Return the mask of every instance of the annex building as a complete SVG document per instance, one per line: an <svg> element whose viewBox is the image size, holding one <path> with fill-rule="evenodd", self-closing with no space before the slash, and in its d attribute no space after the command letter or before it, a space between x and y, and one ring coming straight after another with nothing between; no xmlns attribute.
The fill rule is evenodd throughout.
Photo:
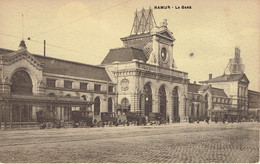
<svg viewBox="0 0 260 164"><path fill-rule="evenodd" d="M131 35L121 38L124 47L111 49L100 65L98 66L68 61L61 59L32 54L27 50L25 40L21 41L18 50L14 50L0 49L0 122L6 126L13 126L25 124L32 124L37 122L36 112L42 110L52 111L56 119L69 121L71 119L70 115L70 111L77 110L86 110L93 111L94 119L99 120L101 112L113 112L121 116L128 111L135 112L140 112L146 116L152 113L161 113L163 118L172 122L179 118L182 121L187 121L190 115L196 118L217 115L221 117L227 113L231 113L241 115L247 115L249 108L249 101L250 93L253 93L254 109L259 110L259 105L260 99L259 92L253 91L248 91L249 81L244 73L240 57L240 51L237 47L235 50L235 57L229 61L229 73L213 78L211 74L209 79L201 82L201 85L190 83L187 72L176 70L173 55L175 38L167 26L167 20L164 20L159 27L155 21L151 9L141 11L136 13Z"/></svg>

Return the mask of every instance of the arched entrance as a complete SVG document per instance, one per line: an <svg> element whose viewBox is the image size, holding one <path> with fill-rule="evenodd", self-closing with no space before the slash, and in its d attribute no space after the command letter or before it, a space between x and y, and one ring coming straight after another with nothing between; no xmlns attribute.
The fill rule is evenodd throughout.
<svg viewBox="0 0 260 164"><path fill-rule="evenodd" d="M121 109L123 113L127 113L130 109L129 108L129 100L127 98L123 98L125 99L122 99L121 104Z"/></svg>
<svg viewBox="0 0 260 164"><path fill-rule="evenodd" d="M166 97L166 93L164 85L163 87L162 85L159 89L159 99L160 109L160 113L161 113L164 120L166 120L166 102L167 104Z"/></svg>
<svg viewBox="0 0 260 164"><path fill-rule="evenodd" d="M145 101L145 116L149 116L149 113L153 112L152 111L152 92L151 87L149 83L147 83L144 87Z"/></svg>
<svg viewBox="0 0 260 164"><path fill-rule="evenodd" d="M25 71L24 70L20 70L20 71L15 72L11 79L12 84L11 89L11 93L18 94L22 94L31 95L32 93L32 87L33 89L32 81L29 74Z"/></svg>
<svg viewBox="0 0 260 164"><path fill-rule="evenodd" d="M108 98L108 112L112 113L112 98Z"/></svg>
<svg viewBox="0 0 260 164"><path fill-rule="evenodd" d="M175 87L174 88L172 92L173 98L173 118L175 122L179 122L179 99L178 92L178 88L177 86Z"/></svg>
<svg viewBox="0 0 260 164"><path fill-rule="evenodd" d="M23 70L18 70L20 71L15 72L11 78L11 84L12 82L11 89L11 94L27 95L31 95L33 94L32 90L33 88L32 81L30 76L27 72ZM12 106L11 107L11 116L12 122L28 122L32 121L32 106L27 103L20 103L14 102Z"/></svg>
<svg viewBox="0 0 260 164"><path fill-rule="evenodd" d="M98 97L97 96L94 100L94 113L95 117L96 115L100 115L100 98Z"/></svg>

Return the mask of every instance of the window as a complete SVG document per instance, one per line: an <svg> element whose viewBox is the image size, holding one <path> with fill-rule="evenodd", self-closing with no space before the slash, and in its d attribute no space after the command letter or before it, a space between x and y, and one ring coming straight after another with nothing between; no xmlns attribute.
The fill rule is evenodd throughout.
<svg viewBox="0 0 260 164"><path fill-rule="evenodd" d="M89 83L85 83L81 82L80 85L80 89L83 90L87 90L87 84Z"/></svg>
<svg viewBox="0 0 260 164"><path fill-rule="evenodd" d="M109 86L108 91L109 93L113 92L113 90L114 86Z"/></svg>
<svg viewBox="0 0 260 164"><path fill-rule="evenodd" d="M56 87L56 80L54 79L47 78L47 87Z"/></svg>
<svg viewBox="0 0 260 164"><path fill-rule="evenodd" d="M65 80L64 83L64 88L68 89L72 89L72 81L69 81Z"/></svg>
<svg viewBox="0 0 260 164"><path fill-rule="evenodd" d="M94 91L101 91L101 85L97 84L94 84Z"/></svg>

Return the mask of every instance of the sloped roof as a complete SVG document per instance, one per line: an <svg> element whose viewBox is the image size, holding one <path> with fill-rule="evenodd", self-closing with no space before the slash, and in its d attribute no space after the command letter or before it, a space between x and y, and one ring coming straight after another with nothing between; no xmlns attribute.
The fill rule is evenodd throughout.
<svg viewBox="0 0 260 164"><path fill-rule="evenodd" d="M212 95L216 96L227 97L227 96L223 89L216 88L212 87L209 85L201 85L189 83L188 86L188 92L197 93L199 92L197 91L204 91L210 89L210 90L212 94Z"/></svg>
<svg viewBox="0 0 260 164"><path fill-rule="evenodd" d="M233 74L227 75L225 74L211 79L204 81L199 81L202 83L208 83L223 82L234 81L238 81L245 77L248 82L249 82L249 81L244 73L242 74Z"/></svg>
<svg viewBox="0 0 260 164"><path fill-rule="evenodd" d="M188 92L197 93L198 93L198 91L201 86L201 85L189 83L188 86Z"/></svg>
<svg viewBox="0 0 260 164"><path fill-rule="evenodd" d="M228 97L224 91L223 89L215 88L211 88L211 91L212 95L216 96L227 97Z"/></svg>
<svg viewBox="0 0 260 164"><path fill-rule="evenodd" d="M48 73L58 74L63 75L80 77L92 79L108 81L111 81L105 69L106 68L90 65L74 62L57 59L38 55L32 55L38 60L42 63L44 64L43 67L43 72Z"/></svg>
<svg viewBox="0 0 260 164"><path fill-rule="evenodd" d="M107 55L104 60L103 60L101 64L110 64L116 61L122 62L131 61L134 59L141 60L144 62L146 62L148 60L143 51L143 50L131 47L121 47L123 48L111 49Z"/></svg>
<svg viewBox="0 0 260 164"><path fill-rule="evenodd" d="M45 57L40 55L32 54L32 56L36 58L39 62L43 64L43 72L46 73L50 73L68 76L80 77L98 80L111 81L105 69L106 68L86 64L69 61L54 58L50 57ZM8 53L17 52L12 50L0 49L0 55L7 55Z"/></svg>
<svg viewBox="0 0 260 164"><path fill-rule="evenodd" d="M0 55L4 55L10 53L15 51L11 50L0 48Z"/></svg>

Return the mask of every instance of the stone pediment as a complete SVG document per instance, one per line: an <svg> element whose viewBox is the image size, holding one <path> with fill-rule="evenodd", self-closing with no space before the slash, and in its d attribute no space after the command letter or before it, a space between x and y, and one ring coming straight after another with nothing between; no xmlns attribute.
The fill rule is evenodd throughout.
<svg viewBox="0 0 260 164"><path fill-rule="evenodd" d="M171 40L174 41L175 39L172 34L171 32L166 29L167 30L164 30L157 32L158 35Z"/></svg>
<svg viewBox="0 0 260 164"><path fill-rule="evenodd" d="M42 70L42 64L31 54L25 49L21 49L23 50L19 50L8 54L5 54L3 57L3 62L7 65L11 65L22 60L26 60L28 62L32 65L39 70Z"/></svg>

